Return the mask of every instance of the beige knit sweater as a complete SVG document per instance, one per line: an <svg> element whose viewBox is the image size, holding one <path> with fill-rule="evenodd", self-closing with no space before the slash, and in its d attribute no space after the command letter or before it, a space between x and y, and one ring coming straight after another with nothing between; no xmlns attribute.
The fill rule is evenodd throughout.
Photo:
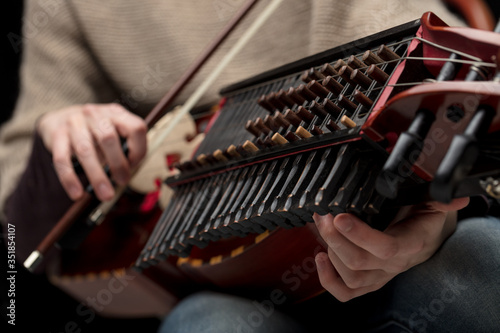
<svg viewBox="0 0 500 333"><path fill-rule="evenodd" d="M42 0L27 1L24 20L24 48L21 71L22 84L19 99L12 119L0 129L0 221L3 216L3 205L8 195L12 192L29 156L35 121L44 113L73 104L119 102L131 111L143 115L156 103L201 51L243 4L245 0L151 0L147 1L127 0ZM216 101L217 91L223 86L276 66L420 17L424 11L433 11L451 25L460 24L457 18L453 17L438 0L309 0L285 0L261 30L230 65L201 103ZM200 82L269 1L261 0L178 100L180 104Z"/></svg>

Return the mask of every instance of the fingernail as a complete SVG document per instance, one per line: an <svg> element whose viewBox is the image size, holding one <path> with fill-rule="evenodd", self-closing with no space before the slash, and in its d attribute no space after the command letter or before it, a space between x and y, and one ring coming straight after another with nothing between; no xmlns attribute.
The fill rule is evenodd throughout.
<svg viewBox="0 0 500 333"><path fill-rule="evenodd" d="M317 223L321 222L320 221L320 215L316 213L314 213L312 217L314 222Z"/></svg>
<svg viewBox="0 0 500 333"><path fill-rule="evenodd" d="M346 216L342 216L342 217L337 218L334 222L335 227L340 231L343 232L348 232L353 226L353 222L350 218Z"/></svg>
<svg viewBox="0 0 500 333"><path fill-rule="evenodd" d="M69 194L70 197L74 199L78 198L81 194L81 191L79 187L77 186L70 186L68 190Z"/></svg>
<svg viewBox="0 0 500 333"><path fill-rule="evenodd" d="M325 255L327 255L323 252L321 252L317 254L315 258L316 267L318 271L323 271L325 267Z"/></svg>
<svg viewBox="0 0 500 333"><path fill-rule="evenodd" d="M322 223L326 220L328 215L322 215L315 213L314 214L314 220L318 223Z"/></svg>
<svg viewBox="0 0 500 333"><path fill-rule="evenodd" d="M99 192L101 197L105 199L110 199L113 197L114 193L113 189L109 186L107 184L101 183L103 184L99 184L98 189Z"/></svg>

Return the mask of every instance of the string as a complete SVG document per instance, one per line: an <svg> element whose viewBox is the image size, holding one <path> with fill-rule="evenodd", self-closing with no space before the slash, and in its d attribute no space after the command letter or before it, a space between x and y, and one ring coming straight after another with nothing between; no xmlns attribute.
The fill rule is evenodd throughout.
<svg viewBox="0 0 500 333"><path fill-rule="evenodd" d="M395 46L415 40L415 39L439 49L452 53L454 53L462 56L463 57L469 58L476 61L481 61L483 60L479 58L469 54L452 48L446 47L423 38L416 36L414 36L400 41L389 44L386 45L389 46Z"/></svg>
<svg viewBox="0 0 500 333"><path fill-rule="evenodd" d="M410 60L431 61L452 62L472 65L485 67L496 68L496 64L488 62L480 61L476 61L460 59L439 58L435 57L421 57L409 56L405 56L397 59L389 60L379 63L373 65L380 65L387 64L395 62L399 62L403 60ZM366 66L362 67L359 67L358 70L363 70L368 68L370 66ZM340 75L334 75L331 77L340 77Z"/></svg>
<svg viewBox="0 0 500 333"><path fill-rule="evenodd" d="M466 64L474 65L478 66L496 68L496 64L491 63L482 61L475 61L460 59L437 58L432 57L403 57L400 59L415 60L424 60L435 61L450 62Z"/></svg>
<svg viewBox="0 0 500 333"><path fill-rule="evenodd" d="M421 81L416 81L414 82L398 83L392 84L388 84L370 89L370 92L377 91L384 89L387 87L395 87L414 86L428 84L432 84L436 82L430 81L431 82ZM350 94L348 95L343 95L346 97L351 97L354 95ZM363 92L362 90L359 91Z"/></svg>
<svg viewBox="0 0 500 333"><path fill-rule="evenodd" d="M450 53L454 53L463 57L469 58L476 61L480 62L483 60L479 58L458 50L446 47L435 43L417 36L413 38L415 39L430 45L438 49L440 49L446 51Z"/></svg>
<svg viewBox="0 0 500 333"><path fill-rule="evenodd" d="M393 43L387 44L388 47L393 47L402 44L410 42L416 39L420 41L428 44L436 48L444 50L451 53L455 53L472 60L426 57L404 56L397 59L389 60L380 63L376 63L373 65L380 65L403 61L404 60L436 61L460 63L478 67L484 67L495 68L497 67L495 63L486 62L481 59L469 54L450 48L443 46L427 40L423 38L417 36L409 38ZM270 84L275 81L267 81L267 82L247 88L249 89L253 89L257 87ZM358 70L365 70L370 66L365 66L363 67L359 67ZM333 75L332 78L339 78L341 75ZM276 81L285 79L283 77L275 80ZM296 76L298 74L292 74L288 77ZM362 53L356 55L358 57L362 56ZM323 80L318 80L319 83ZM398 86L396 85L388 85L391 86ZM405 85L411 85L410 83ZM344 61L347 57L343 59ZM330 62L331 65L333 62Z"/></svg>

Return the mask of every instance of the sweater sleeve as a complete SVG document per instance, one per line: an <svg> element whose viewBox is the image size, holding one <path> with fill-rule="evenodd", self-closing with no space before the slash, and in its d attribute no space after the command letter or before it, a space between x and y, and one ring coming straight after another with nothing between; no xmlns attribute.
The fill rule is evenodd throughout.
<svg viewBox="0 0 500 333"><path fill-rule="evenodd" d="M0 128L0 219L4 224L6 219L4 209L5 201L15 188L28 161L35 124L38 118L46 112L75 104L111 102L116 99L115 89L101 69L87 44L86 39L79 28L79 23L73 11L71 1L27 1L24 14L22 59L20 73L21 83L19 97L12 118ZM37 224L35 219L29 224Z"/></svg>

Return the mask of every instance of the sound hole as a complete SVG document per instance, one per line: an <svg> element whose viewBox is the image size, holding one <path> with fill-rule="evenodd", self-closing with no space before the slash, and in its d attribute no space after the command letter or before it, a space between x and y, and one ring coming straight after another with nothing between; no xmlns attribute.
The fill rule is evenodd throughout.
<svg viewBox="0 0 500 333"><path fill-rule="evenodd" d="M456 104L452 104L447 108L446 113L447 118L453 122L458 123L465 115L465 113L462 105Z"/></svg>

